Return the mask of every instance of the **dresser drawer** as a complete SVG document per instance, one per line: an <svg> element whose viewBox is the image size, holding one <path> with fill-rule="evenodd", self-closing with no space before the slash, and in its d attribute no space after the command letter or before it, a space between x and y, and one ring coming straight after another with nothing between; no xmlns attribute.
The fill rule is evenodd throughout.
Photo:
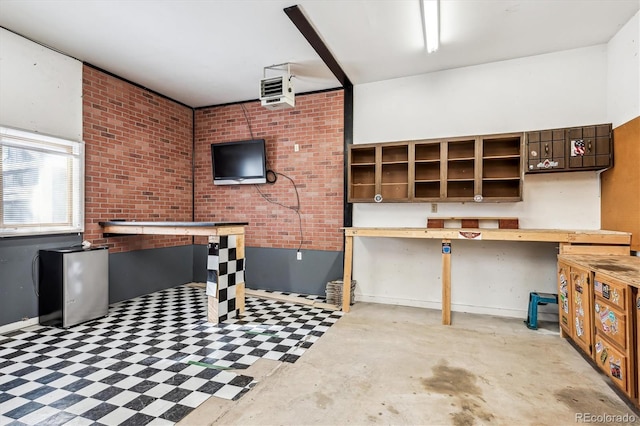
<svg viewBox="0 0 640 426"><path fill-rule="evenodd" d="M596 274L594 282L594 295L604 299L609 303L624 312L626 309L626 303L629 296L628 292L628 288L626 285L604 278L600 275Z"/></svg>
<svg viewBox="0 0 640 426"><path fill-rule="evenodd" d="M630 393L628 370L628 360L626 356L598 334L598 330L595 337L595 360L600 369L604 371L618 387L628 394Z"/></svg>
<svg viewBox="0 0 640 426"><path fill-rule="evenodd" d="M628 317L601 299L596 298L594 305L594 316L595 326L598 333L605 336L618 345L618 348L626 352L627 348L627 323Z"/></svg>

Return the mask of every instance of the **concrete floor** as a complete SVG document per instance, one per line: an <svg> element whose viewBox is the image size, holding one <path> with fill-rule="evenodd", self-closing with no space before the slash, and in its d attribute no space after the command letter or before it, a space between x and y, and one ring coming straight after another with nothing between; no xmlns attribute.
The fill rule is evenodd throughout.
<svg viewBox="0 0 640 426"><path fill-rule="evenodd" d="M540 324L545 327L536 331L528 330L521 320L469 314L452 313L453 326L441 326L441 311L357 302L349 314L345 315L294 364L260 360L244 373L255 377L260 382L237 402L210 398L183 420L179 425L293 425L310 424L333 425L359 424L438 425L560 425L581 423L577 417L581 413L627 417L609 418L607 424L640 424L640 415L634 411L611 389L604 376L596 370L566 341L558 336L556 324Z"/></svg>

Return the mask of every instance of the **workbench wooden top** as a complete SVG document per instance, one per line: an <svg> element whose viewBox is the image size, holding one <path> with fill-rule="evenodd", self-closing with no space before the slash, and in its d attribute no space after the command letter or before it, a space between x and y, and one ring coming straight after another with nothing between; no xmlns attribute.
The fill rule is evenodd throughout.
<svg viewBox="0 0 640 426"><path fill-rule="evenodd" d="M634 256L613 256L591 255L559 255L557 260L587 268L595 272L623 282L634 287L640 288L640 257Z"/></svg>
<svg viewBox="0 0 640 426"><path fill-rule="evenodd" d="M413 228L351 227L344 228L345 236L374 237L418 238L435 239L463 239L482 240L548 242L596 244L611 244L630 245L631 233L606 230L570 230L548 229L503 229L479 228L475 229L459 228Z"/></svg>

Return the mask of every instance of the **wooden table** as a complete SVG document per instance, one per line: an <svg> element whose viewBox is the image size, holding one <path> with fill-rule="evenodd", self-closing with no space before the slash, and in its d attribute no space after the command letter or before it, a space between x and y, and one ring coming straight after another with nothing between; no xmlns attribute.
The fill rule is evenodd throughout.
<svg viewBox="0 0 640 426"><path fill-rule="evenodd" d="M163 235L208 236L207 287L208 304L207 317L209 322L218 323L228 318L232 318L236 312L244 312L245 287L244 278L244 262L245 258L244 241L245 227L248 222L148 222L126 221L108 221L99 223L103 228L104 237L130 235ZM221 301L220 290L227 290L221 294L227 295ZM223 263L224 267L220 268Z"/></svg>
<svg viewBox="0 0 640 426"><path fill-rule="evenodd" d="M425 239L442 239L442 324L451 325L451 249L452 241L457 239L476 240L544 242L560 242L560 254L589 254L612 255L629 255L631 234L624 232L601 230L553 230L531 229L470 229L447 228L344 228L345 238L344 269L342 299L342 312L349 312L353 258L353 237L375 237Z"/></svg>

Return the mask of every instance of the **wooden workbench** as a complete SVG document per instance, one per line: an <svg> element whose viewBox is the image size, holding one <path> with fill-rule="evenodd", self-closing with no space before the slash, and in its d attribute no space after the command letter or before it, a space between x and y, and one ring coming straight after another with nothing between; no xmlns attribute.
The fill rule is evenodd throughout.
<svg viewBox="0 0 640 426"><path fill-rule="evenodd" d="M451 325L451 242L458 239L475 240L545 242L556 242L560 244L560 254L589 254L612 255L629 255L630 233L602 230L554 230L532 229L476 229L442 228L344 228L345 236L344 270L342 298L343 304L342 308L343 312L349 312L353 258L353 237L372 237L426 239L442 239L442 324Z"/></svg>
<svg viewBox="0 0 640 426"><path fill-rule="evenodd" d="M103 228L104 237L131 235L163 235L208 236L207 287L208 304L207 317L209 322L217 323L234 316L236 311L243 312L245 303L244 262L245 255L244 244L244 238L246 222L148 222L126 221L108 221L99 223ZM219 296L219 290L227 290L223 301Z"/></svg>

